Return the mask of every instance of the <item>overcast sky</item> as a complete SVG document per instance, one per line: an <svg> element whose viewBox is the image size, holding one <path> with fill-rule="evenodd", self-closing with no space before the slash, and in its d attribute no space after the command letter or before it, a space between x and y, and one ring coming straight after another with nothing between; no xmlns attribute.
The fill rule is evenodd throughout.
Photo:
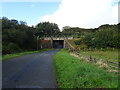
<svg viewBox="0 0 120 90"><path fill-rule="evenodd" d="M11 19L14 18L14 19L26 21L28 24L29 25L35 25L39 22L46 21L57 23L59 25L60 29L65 26L77 27L86 28L95 28L103 24L117 24L118 22L118 1L120 0L60 0L55 2L51 1L53 2L36 2L37 3L29 2L9 3L8 2L2 3L2 15L7 17Z"/></svg>

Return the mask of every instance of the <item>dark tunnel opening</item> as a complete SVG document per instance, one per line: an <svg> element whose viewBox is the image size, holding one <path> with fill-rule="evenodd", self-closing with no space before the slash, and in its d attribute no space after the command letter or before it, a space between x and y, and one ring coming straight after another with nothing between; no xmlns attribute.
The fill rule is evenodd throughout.
<svg viewBox="0 0 120 90"><path fill-rule="evenodd" d="M64 40L53 40L53 48L63 48L64 46Z"/></svg>

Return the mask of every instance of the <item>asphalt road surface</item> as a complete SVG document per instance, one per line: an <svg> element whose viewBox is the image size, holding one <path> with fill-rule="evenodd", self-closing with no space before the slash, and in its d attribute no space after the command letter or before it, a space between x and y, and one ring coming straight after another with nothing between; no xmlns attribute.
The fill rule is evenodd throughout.
<svg viewBox="0 0 120 90"><path fill-rule="evenodd" d="M60 50L51 50L47 51L44 52L40 53L39 53L28 55L18 57L13 59L7 60L2 62L2 88L55 88L57 87L56 82L54 67L54 60L53 62L54 55Z"/></svg>

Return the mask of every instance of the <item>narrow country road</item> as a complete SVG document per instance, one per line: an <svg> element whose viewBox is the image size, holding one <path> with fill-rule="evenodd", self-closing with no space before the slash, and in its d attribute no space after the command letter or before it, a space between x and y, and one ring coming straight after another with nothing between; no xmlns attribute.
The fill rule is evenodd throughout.
<svg viewBox="0 0 120 90"><path fill-rule="evenodd" d="M48 50L50 51L28 55L23 56L8 60L2 62L2 84L3 88L56 88L56 81L54 67L54 60L53 62L54 55L60 50Z"/></svg>

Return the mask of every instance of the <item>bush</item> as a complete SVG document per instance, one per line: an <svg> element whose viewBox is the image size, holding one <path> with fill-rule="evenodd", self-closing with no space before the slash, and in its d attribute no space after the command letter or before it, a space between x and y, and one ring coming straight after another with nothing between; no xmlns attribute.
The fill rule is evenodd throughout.
<svg viewBox="0 0 120 90"><path fill-rule="evenodd" d="M17 44L13 43L9 43L7 47L7 45L3 45L2 53L5 54L9 54L17 52L20 52L21 50Z"/></svg>
<svg viewBox="0 0 120 90"><path fill-rule="evenodd" d="M80 49L86 49L88 46L85 44L81 44L79 45Z"/></svg>
<svg viewBox="0 0 120 90"><path fill-rule="evenodd" d="M3 45L2 48L2 54L7 54L9 50L8 49L6 45Z"/></svg>
<svg viewBox="0 0 120 90"><path fill-rule="evenodd" d="M97 48L97 49L110 47L111 48L119 48L119 44L120 38L119 39L120 36L118 35L118 31L116 27L111 27L113 28L109 28L101 30L98 32L92 33L85 36L85 39L84 37L82 41L84 41L82 42L88 45L89 47L93 48Z"/></svg>
<svg viewBox="0 0 120 90"><path fill-rule="evenodd" d="M76 39L78 40L74 40L75 45L80 45L81 41L80 39Z"/></svg>

